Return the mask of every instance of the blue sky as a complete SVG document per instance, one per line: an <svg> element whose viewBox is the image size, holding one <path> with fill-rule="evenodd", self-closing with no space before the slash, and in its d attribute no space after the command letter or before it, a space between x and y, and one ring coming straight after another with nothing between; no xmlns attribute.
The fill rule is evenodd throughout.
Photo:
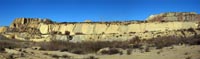
<svg viewBox="0 0 200 59"><path fill-rule="evenodd" d="M200 0L0 0L0 26L7 26L16 18L22 17L35 18L48 18L58 22L81 22L87 19L94 21L115 21L134 20L142 20L146 19L149 15L154 14L156 14L166 12L195 12L200 13Z"/></svg>

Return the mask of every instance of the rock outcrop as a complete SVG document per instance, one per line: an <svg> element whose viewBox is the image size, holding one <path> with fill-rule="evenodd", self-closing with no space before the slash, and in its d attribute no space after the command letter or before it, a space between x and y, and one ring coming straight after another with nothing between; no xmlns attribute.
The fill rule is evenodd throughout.
<svg viewBox="0 0 200 59"><path fill-rule="evenodd" d="M4 26L5 27L0 27L0 33L5 32L8 30L8 27Z"/></svg>
<svg viewBox="0 0 200 59"><path fill-rule="evenodd" d="M9 30L10 33L5 34L5 36L9 36L11 32L14 32L15 33L11 35L16 37L13 37L19 39L23 40L42 41L49 41L53 39L68 40L76 41L87 40L94 40L92 41L98 40L96 41L103 40L101 41L108 40L125 40L130 39L134 37L138 36L142 39L147 39L154 38L160 36L178 35L183 37L187 36L194 35L194 33L191 33L186 31L184 32L188 34L181 34L184 33L178 30L196 29L200 27L199 26L200 15L196 13L192 12L185 13L187 12L181 13L176 13L164 13L156 15L151 16L146 20L152 22L144 22L146 21L140 22L135 21L125 22L89 22L91 21L83 22L71 22L57 23L52 21L48 19L30 18L19 18L15 19L13 23L10 25ZM5 32L5 28L0 28L0 32ZM196 32L195 30L195 35L199 33L197 30ZM162 22L162 21L166 21L167 22Z"/></svg>
<svg viewBox="0 0 200 59"><path fill-rule="evenodd" d="M46 19L34 18L16 18L10 26L11 28L15 28L28 27L36 27L39 25L37 24L44 23L53 23L50 19Z"/></svg>
<svg viewBox="0 0 200 59"><path fill-rule="evenodd" d="M147 17L147 21L162 21L160 22L167 21L199 21L200 19L200 15L196 14L198 13L192 12L172 12L168 13L163 13L155 15L151 15L148 19Z"/></svg>
<svg viewBox="0 0 200 59"><path fill-rule="evenodd" d="M158 31L175 30L184 29L193 28L197 28L198 24L194 22L171 22L161 23L153 22L151 23L138 23L140 24L135 23L126 25L122 24L105 24L91 23L87 23L71 24L40 24L38 27L38 28L42 34L48 34L55 31L60 32L62 33L60 34L64 34L66 32L70 32L70 35L89 34L117 34L117 33L121 34L126 33L137 32L154 31Z"/></svg>

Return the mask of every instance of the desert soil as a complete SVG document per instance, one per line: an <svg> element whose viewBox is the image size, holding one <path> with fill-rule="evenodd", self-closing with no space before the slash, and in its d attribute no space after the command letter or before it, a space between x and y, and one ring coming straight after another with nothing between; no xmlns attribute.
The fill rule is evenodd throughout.
<svg viewBox="0 0 200 59"><path fill-rule="evenodd" d="M126 52L127 54L126 50L124 50L122 55L118 54L110 55L104 55L90 54L86 54L82 55L70 53L68 52L52 51L47 51L35 50L31 48L22 49L18 48L12 49L6 49L5 52L1 52L0 55L0 59L31 59L92 59L88 57L90 57L93 56L98 59L200 59L200 45L178 45L174 46L167 47L160 49L150 48L149 52L142 51L138 49L133 49L131 55L127 55Z"/></svg>

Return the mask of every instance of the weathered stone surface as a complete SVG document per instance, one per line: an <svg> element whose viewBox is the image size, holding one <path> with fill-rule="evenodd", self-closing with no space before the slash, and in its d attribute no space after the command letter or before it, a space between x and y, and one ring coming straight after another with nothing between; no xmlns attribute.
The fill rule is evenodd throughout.
<svg viewBox="0 0 200 59"><path fill-rule="evenodd" d="M107 55L105 54L109 55L122 53L123 49L119 48L104 48L100 49L97 53L97 54L102 55Z"/></svg>
<svg viewBox="0 0 200 59"><path fill-rule="evenodd" d="M0 27L0 33L5 32L8 30L8 27L3 26L5 27Z"/></svg>
<svg viewBox="0 0 200 59"><path fill-rule="evenodd" d="M200 18L199 20L200 15L196 14L198 13L192 12L171 12L167 13L163 13L154 15L151 15L148 19L147 17L147 21L194 21L198 20L199 22Z"/></svg>
<svg viewBox="0 0 200 59"><path fill-rule="evenodd" d="M39 23L53 23L51 20L47 19L33 18L16 18L10 26L12 28L16 28L23 27L23 25L29 27L37 27Z"/></svg>
<svg viewBox="0 0 200 59"><path fill-rule="evenodd" d="M120 24L122 25L110 24L89 24L85 23L81 24L66 24L68 25L60 24L53 24L55 25L47 24L40 24L40 27L39 28L41 33L43 34L47 34L53 31L57 31L62 33L63 35L66 31L70 32L70 35L74 35L75 33L90 34L105 34L120 33L124 33L137 32L154 31L160 31L173 30L184 29L193 28L197 28L198 26L199 25L195 22L166 22L164 23L154 22L152 23L143 23L135 24L137 23L133 24L125 25Z"/></svg>
<svg viewBox="0 0 200 59"><path fill-rule="evenodd" d="M192 21L195 20L200 20L200 15L192 12L188 13L186 12L184 13L164 13L156 15L153 15L148 18L148 21L155 21L153 22L138 22L134 21L126 22L71 22L59 23L53 22L50 20L35 18L17 18L10 26L10 28L13 30L9 30L15 32L19 32L22 34L18 34L10 35L13 36L14 36L14 38L25 40L24 38L29 37L42 36L40 37L34 38L30 38L31 40L36 41L49 41L52 39L58 39L65 40L69 40L69 36L71 36L70 41L74 41L91 40L95 41L114 40L127 40L132 38L133 37L138 36L142 39L148 39L153 38L158 36L162 36L173 35L178 33L180 32L172 32L175 31L184 29L188 29L192 28L195 29L200 27L199 24L200 24L199 21ZM168 21L172 21L170 22L154 22L157 21L161 21L163 20ZM160 32L163 34L152 34L154 33L158 33ZM22 35L24 32L28 34L23 35L25 34ZM6 34L7 36L11 36L9 35L11 34ZM178 35L183 36L182 34L178 34ZM188 33L187 37L189 34L193 35L190 33ZM183 20L185 21L180 21ZM0 29L1 31L1 27Z"/></svg>

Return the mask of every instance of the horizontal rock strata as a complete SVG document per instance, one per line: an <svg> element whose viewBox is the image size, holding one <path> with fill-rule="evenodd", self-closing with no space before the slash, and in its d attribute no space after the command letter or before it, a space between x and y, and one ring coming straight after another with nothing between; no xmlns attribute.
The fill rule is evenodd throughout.
<svg viewBox="0 0 200 59"><path fill-rule="evenodd" d="M31 18L16 18L10 26L9 29L8 28L0 28L0 32L6 32L8 32L4 34L5 36L24 40L43 41L49 41L53 39L62 40L80 41L95 40L99 41L98 40L102 41L107 40L127 40L132 38L138 36L142 39L148 39L157 37L162 36L171 36L175 35L181 37L185 37L193 35L197 35L200 31L195 30L199 28L199 22L200 18L199 14L192 12L188 12L180 13L174 12L176 13L164 13L156 15L153 15L148 18L147 21L143 21L137 22L139 21L119 22L71 22L66 22L58 23L54 22L49 19ZM186 31L189 29L194 29L195 32L191 32L193 33ZM180 30L184 30L184 34L180 31ZM7 29L9 30L7 31L4 30Z"/></svg>

